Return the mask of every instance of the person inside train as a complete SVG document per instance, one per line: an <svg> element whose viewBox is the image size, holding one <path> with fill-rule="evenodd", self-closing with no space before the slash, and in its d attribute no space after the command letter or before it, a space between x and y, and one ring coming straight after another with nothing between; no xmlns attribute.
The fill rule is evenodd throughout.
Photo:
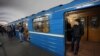
<svg viewBox="0 0 100 56"><path fill-rule="evenodd" d="M78 55L79 47L80 42L81 38L84 34L84 27L81 21L81 19L80 19L78 14L71 14L67 16L68 22L70 23L71 27L70 32L71 30L71 39L72 37L71 45L71 49L74 54L74 55Z"/></svg>
<svg viewBox="0 0 100 56"><path fill-rule="evenodd" d="M72 46L72 51L73 51L75 55L77 55L79 50L79 46L81 38L84 33L84 28L80 21L80 19L76 19L76 21L72 28L72 42L71 46L72 44L71 48ZM76 46L75 44L76 41ZM75 47L76 47L76 48L75 49Z"/></svg>
<svg viewBox="0 0 100 56"><path fill-rule="evenodd" d="M65 19L65 37L68 37L66 38L67 42L70 42L71 40L71 29L70 31L71 27L71 26L69 22L67 22L69 21Z"/></svg>

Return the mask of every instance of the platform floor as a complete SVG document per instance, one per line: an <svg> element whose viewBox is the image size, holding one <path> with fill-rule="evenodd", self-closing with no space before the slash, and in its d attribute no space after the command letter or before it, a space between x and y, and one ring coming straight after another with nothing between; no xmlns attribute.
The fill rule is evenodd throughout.
<svg viewBox="0 0 100 56"><path fill-rule="evenodd" d="M87 41L81 41L78 55L76 56L100 56L100 43L96 43ZM72 50L71 52L70 43L68 46L68 51L66 56L74 56Z"/></svg>
<svg viewBox="0 0 100 56"><path fill-rule="evenodd" d="M2 40L4 43L4 47L0 47L0 56L54 56L52 54L45 51L44 50L34 46L32 46L27 42L23 42L21 43L18 39L17 41L14 37L13 40L8 40L10 39L6 36L8 35L1 36L0 34L0 38L2 38Z"/></svg>
<svg viewBox="0 0 100 56"><path fill-rule="evenodd" d="M2 47L0 47L0 56L55 56L53 54L46 52L48 51L44 51L44 50L39 48L35 46L31 46L28 42L22 42L22 43L18 40L14 38L12 40L8 40L10 39L6 36L8 35L1 36L0 34L0 37L4 43L4 46ZM84 41L80 43L80 45L81 43L79 52L78 56L100 56L100 43L94 43L92 42ZM68 51L66 56L74 56L72 52L70 50L70 45L68 45Z"/></svg>

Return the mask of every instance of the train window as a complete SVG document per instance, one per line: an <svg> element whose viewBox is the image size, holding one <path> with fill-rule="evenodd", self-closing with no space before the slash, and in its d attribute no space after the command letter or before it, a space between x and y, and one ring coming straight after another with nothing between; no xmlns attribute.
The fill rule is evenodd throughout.
<svg viewBox="0 0 100 56"><path fill-rule="evenodd" d="M86 27L88 25L86 23L88 22L84 21L87 19L84 17L80 17L80 22L81 20L82 25Z"/></svg>
<svg viewBox="0 0 100 56"><path fill-rule="evenodd" d="M90 24L89 24L92 28L96 28L100 27L100 21L99 17L93 16L95 17L91 17L90 22Z"/></svg>
<svg viewBox="0 0 100 56"><path fill-rule="evenodd" d="M45 33L49 32L49 25L48 20L48 16L41 16L43 17L38 17L33 20L33 25L34 31L39 32L45 32Z"/></svg>

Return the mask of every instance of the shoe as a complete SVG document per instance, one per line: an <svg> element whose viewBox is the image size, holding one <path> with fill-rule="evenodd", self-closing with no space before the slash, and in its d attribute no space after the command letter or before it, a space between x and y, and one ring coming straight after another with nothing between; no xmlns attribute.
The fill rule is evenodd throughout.
<svg viewBox="0 0 100 56"><path fill-rule="evenodd" d="M79 55L75 55L73 56L77 56Z"/></svg>
<svg viewBox="0 0 100 56"><path fill-rule="evenodd" d="M74 53L74 56L78 56L78 53Z"/></svg>

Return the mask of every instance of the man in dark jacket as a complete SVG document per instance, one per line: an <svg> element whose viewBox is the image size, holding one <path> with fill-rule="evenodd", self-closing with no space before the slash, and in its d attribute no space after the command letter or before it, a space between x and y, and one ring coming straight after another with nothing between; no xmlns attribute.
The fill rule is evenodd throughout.
<svg viewBox="0 0 100 56"><path fill-rule="evenodd" d="M0 32L3 36L3 27L4 26L0 25Z"/></svg>
<svg viewBox="0 0 100 56"><path fill-rule="evenodd" d="M78 54L79 46L81 38L84 33L84 27L81 22L80 19L76 19L76 22L72 28L72 45L71 43L72 47L72 52L73 50L75 56L76 55ZM76 41L76 46L75 44Z"/></svg>

